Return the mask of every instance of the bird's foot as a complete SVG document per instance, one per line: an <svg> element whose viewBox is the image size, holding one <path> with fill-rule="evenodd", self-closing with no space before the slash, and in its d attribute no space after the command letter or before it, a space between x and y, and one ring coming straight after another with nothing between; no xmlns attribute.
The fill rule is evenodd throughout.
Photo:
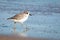
<svg viewBox="0 0 60 40"><path fill-rule="evenodd" d="M16 27L13 27L13 31L16 32Z"/></svg>
<svg viewBox="0 0 60 40"><path fill-rule="evenodd" d="M30 29L26 27L24 31L22 32L28 32Z"/></svg>

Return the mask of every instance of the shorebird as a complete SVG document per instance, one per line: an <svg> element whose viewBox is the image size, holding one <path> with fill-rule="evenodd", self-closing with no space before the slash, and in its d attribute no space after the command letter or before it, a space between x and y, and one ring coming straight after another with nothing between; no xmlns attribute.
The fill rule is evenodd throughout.
<svg viewBox="0 0 60 40"><path fill-rule="evenodd" d="M14 21L14 29L13 27L14 33L16 29L15 24L18 22L24 25L23 23L28 19L29 15L31 15L28 11L24 11L20 13L15 15L15 16L8 18L9 19L13 21ZM28 29L26 26L26 31Z"/></svg>

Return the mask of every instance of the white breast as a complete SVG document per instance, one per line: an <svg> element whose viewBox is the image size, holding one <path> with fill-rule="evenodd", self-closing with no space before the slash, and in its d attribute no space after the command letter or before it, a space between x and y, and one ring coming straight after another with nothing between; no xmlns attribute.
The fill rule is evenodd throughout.
<svg viewBox="0 0 60 40"><path fill-rule="evenodd" d="M22 23L25 22L28 18L28 16L27 16L22 19L18 21Z"/></svg>

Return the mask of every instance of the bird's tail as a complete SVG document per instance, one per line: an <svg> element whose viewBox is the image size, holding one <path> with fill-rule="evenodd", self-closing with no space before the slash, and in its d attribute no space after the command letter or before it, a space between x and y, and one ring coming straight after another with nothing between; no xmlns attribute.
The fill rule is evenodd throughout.
<svg viewBox="0 0 60 40"><path fill-rule="evenodd" d="M8 21L10 18L7 18Z"/></svg>

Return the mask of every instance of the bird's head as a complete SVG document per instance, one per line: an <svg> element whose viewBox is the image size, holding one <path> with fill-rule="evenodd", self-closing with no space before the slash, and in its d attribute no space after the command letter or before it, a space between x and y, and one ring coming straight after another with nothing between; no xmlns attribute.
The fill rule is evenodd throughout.
<svg viewBox="0 0 60 40"><path fill-rule="evenodd" d="M32 16L29 11L24 11L24 13L29 15Z"/></svg>

